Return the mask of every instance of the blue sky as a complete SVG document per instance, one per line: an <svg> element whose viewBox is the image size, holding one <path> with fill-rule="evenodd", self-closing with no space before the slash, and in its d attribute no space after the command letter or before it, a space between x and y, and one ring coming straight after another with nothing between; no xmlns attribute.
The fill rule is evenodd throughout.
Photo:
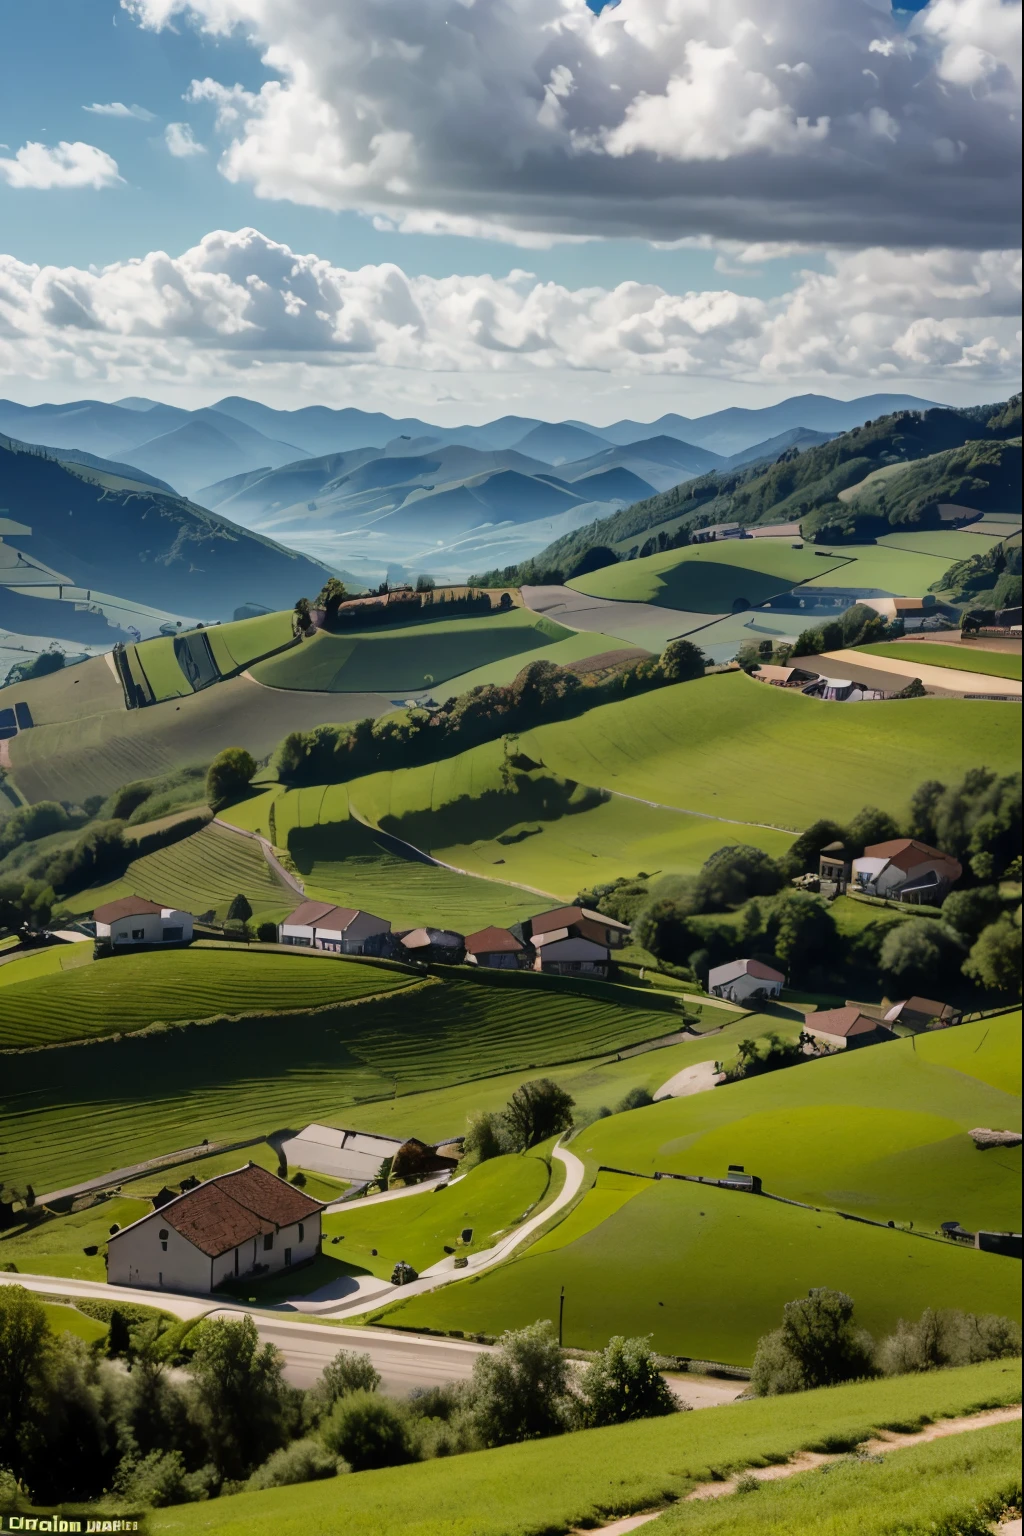
<svg viewBox="0 0 1024 1536"><path fill-rule="evenodd" d="M896 388L954 402L1000 396L1019 377L1014 219L1019 168L1019 11L1010 0L921 0L895 15L874 0L622 0L595 20L574 0L231 0L243 27L217 36L220 0L5 0L0 96L0 390L29 399L149 393L191 404L236 389L279 403L301 396L479 416L510 408L554 416L762 404L806 389L846 396ZM45 172L62 143L110 169L92 185L63 185ZM197 151L175 156L165 138L170 124L185 124ZM210 244L211 233L252 227L261 240ZM129 117L87 110L115 102L140 112ZM294 284L276 245L301 258Z"/></svg>

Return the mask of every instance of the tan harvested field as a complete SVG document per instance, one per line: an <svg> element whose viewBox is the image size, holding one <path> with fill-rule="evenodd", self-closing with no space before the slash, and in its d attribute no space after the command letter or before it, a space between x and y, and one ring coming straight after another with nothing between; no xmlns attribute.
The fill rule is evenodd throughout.
<svg viewBox="0 0 1024 1536"><path fill-rule="evenodd" d="M815 661L829 663L830 675L845 676L851 667L863 672L865 662L872 673L887 675L894 691L916 676L926 688L959 695L979 693L1013 698L1021 696L1021 683L1017 680L928 664L924 655L919 661L851 650L839 650L822 654Z"/></svg>
<svg viewBox="0 0 1024 1536"><path fill-rule="evenodd" d="M44 799L79 801L90 794L106 795L130 780L158 775L186 765L205 763L226 746L245 746L258 760L269 754L288 731L379 714L391 707L390 701L374 694L329 695L264 688L243 675L196 694L130 712L123 709L121 690L100 657L88 682L90 708L73 716L66 695L70 673L54 675L63 687L57 702L40 686L55 679L39 679L29 701L36 721L51 720L15 737L10 744L12 776L19 791L30 803ZM100 668L115 692L116 704L99 676ZM92 661L72 670L84 674Z"/></svg>

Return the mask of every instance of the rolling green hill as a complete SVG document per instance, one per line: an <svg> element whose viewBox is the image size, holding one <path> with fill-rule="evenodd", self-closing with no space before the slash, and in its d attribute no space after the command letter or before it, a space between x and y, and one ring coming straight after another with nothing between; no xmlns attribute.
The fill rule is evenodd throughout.
<svg viewBox="0 0 1024 1536"><path fill-rule="evenodd" d="M649 603L691 612L718 614L740 608L754 607L802 582L831 575L835 582L843 582L843 554L824 562L809 548L792 549L790 540L727 540L708 545L695 545L612 565L568 582L575 589L597 597Z"/></svg>
<svg viewBox="0 0 1024 1536"><path fill-rule="evenodd" d="M1009 679L1022 680L1022 655L984 650L977 645L965 644L949 645L929 643L925 645L912 641L903 643L887 643L863 646L859 649L866 655L891 656L896 659L923 663Z"/></svg>

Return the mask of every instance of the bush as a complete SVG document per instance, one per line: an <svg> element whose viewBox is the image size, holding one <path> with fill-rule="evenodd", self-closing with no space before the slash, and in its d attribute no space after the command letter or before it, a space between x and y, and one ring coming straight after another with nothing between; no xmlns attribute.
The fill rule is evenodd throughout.
<svg viewBox="0 0 1024 1536"><path fill-rule="evenodd" d="M266 1462L251 1475L245 1485L247 1490L256 1491L325 1479L336 1475L340 1469L337 1457L316 1438L305 1438L297 1440L273 1453Z"/></svg>
<svg viewBox="0 0 1024 1536"><path fill-rule="evenodd" d="M752 1366L751 1385L756 1395L765 1396L831 1385L875 1375L873 1340L853 1323L854 1302L847 1294L824 1287L810 1290L808 1297L785 1304L782 1327L760 1339Z"/></svg>
<svg viewBox="0 0 1024 1536"><path fill-rule="evenodd" d="M469 1118L463 1149L466 1163L479 1163L504 1154L512 1150L511 1133L503 1115L495 1111L482 1111Z"/></svg>
<svg viewBox="0 0 1024 1536"><path fill-rule="evenodd" d="M230 747L221 751L214 759L207 773L206 792L210 806L217 807L223 805L245 793L257 768L256 762L249 752L239 747Z"/></svg>
<svg viewBox="0 0 1024 1536"><path fill-rule="evenodd" d="M665 1415L677 1411L678 1405L667 1383L655 1366L648 1339L613 1337L608 1345L584 1372L580 1381L578 1415L580 1427L589 1428L622 1423L632 1420Z"/></svg>
<svg viewBox="0 0 1024 1536"><path fill-rule="evenodd" d="M882 1341L878 1353L878 1365L885 1375L896 1375L975 1363L989 1359L1019 1356L1021 1351L1021 1327L1013 1319L991 1315L976 1315L953 1309L938 1311L927 1309L916 1324L900 1319L895 1332Z"/></svg>
<svg viewBox="0 0 1024 1536"><path fill-rule="evenodd" d="M571 1405L568 1393L568 1369L550 1322L537 1322L529 1327L504 1334L497 1349L475 1359L472 1380L473 1418L482 1443L489 1447L535 1439L563 1432L570 1420Z"/></svg>
<svg viewBox="0 0 1024 1536"><path fill-rule="evenodd" d="M417 1459L407 1415L399 1404L372 1391L358 1390L340 1397L321 1426L321 1435L328 1449L342 1456L354 1472L404 1464Z"/></svg>
<svg viewBox="0 0 1024 1536"><path fill-rule="evenodd" d="M639 1086L629 1090L615 1106L614 1113L623 1113L651 1105L654 1101L649 1091L645 1087Z"/></svg>
<svg viewBox="0 0 1024 1536"><path fill-rule="evenodd" d="M158 1508L190 1502L207 1500L216 1486L216 1474L211 1466L189 1473L182 1455L178 1450L153 1450L138 1460L126 1456L119 1466L113 1490L126 1504L139 1507Z"/></svg>
<svg viewBox="0 0 1024 1536"><path fill-rule="evenodd" d="M276 943L278 939L278 930L277 925L271 922L266 921L259 924L257 930L257 937L260 942L267 943Z"/></svg>
<svg viewBox="0 0 1024 1536"><path fill-rule="evenodd" d="M336 1402L356 1392L371 1393L378 1389L381 1379L368 1354L342 1349L324 1369L311 1391L311 1397L316 1409L321 1413L329 1412Z"/></svg>
<svg viewBox="0 0 1024 1536"><path fill-rule="evenodd" d="M993 886L981 886L971 889L954 891L948 895L942 907L942 920L968 943L974 943L984 928L997 921L1002 912L1002 903L998 889Z"/></svg>
<svg viewBox="0 0 1024 1536"><path fill-rule="evenodd" d="M514 1151L525 1151L554 1135L569 1129L573 1123L574 1101L570 1095L551 1080L544 1078L523 1083L513 1094L503 1114Z"/></svg>
<svg viewBox="0 0 1024 1536"><path fill-rule="evenodd" d="M985 927L972 947L963 968L964 973L986 988L1020 994L1022 985L1021 929L1006 915L996 922Z"/></svg>

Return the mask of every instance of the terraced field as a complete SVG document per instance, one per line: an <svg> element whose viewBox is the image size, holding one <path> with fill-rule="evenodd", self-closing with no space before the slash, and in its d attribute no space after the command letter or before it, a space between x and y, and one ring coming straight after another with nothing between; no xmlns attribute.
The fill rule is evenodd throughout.
<svg viewBox="0 0 1024 1536"><path fill-rule="evenodd" d="M258 682L273 688L340 692L411 692L437 686L470 670L514 658L523 658L571 637L570 631L522 607L504 613L354 630L335 634L321 632L298 648L257 664L251 671Z"/></svg>
<svg viewBox="0 0 1024 1536"><path fill-rule="evenodd" d="M124 878L135 894L198 914L212 910L222 919L233 898L240 893L246 896L253 910L253 921L278 920L295 907L301 898L278 878L268 865L258 842L216 825L208 825L190 837L132 862Z"/></svg>
<svg viewBox="0 0 1024 1536"><path fill-rule="evenodd" d="M411 979L407 974L355 960L197 946L178 951L119 956L11 983L3 989L3 1015L0 1021L0 1050L25 1048L133 1032L155 1024L197 1021L228 1015L273 1014L348 1002L409 987ZM16 970L19 961L4 969Z"/></svg>
<svg viewBox="0 0 1024 1536"><path fill-rule="evenodd" d="M504 1073L528 1070L531 1076L558 1062L582 1060L666 1034L680 1024L678 1005L650 995L595 984L558 988L529 977L510 994L505 986L458 978L333 1011L164 1030L122 1039L7 1055L0 1085L0 1118L4 1125L4 1174L9 1183L31 1181L36 1189L54 1188L208 1138L224 1141L318 1121L360 1122L358 1104L402 1097ZM119 957L96 967L115 971L127 958ZM409 1129L415 1131L414 1106L410 1104Z"/></svg>
<svg viewBox="0 0 1024 1536"><path fill-rule="evenodd" d="M192 695L193 689L181 669L174 651L174 638L170 636L161 636L141 643L136 648L137 656L156 699L162 701Z"/></svg>
<svg viewBox="0 0 1024 1536"><path fill-rule="evenodd" d="M913 789L941 760L944 779L954 780L981 761L1002 774L1019 767L1019 711L1006 703L930 698L850 708L767 687L735 672L715 675L594 709L574 721L541 727L521 736L519 750L565 777L696 812L756 822L765 819L766 805L775 823L798 830L822 815L845 820L868 803L904 815Z"/></svg>
<svg viewBox="0 0 1024 1536"><path fill-rule="evenodd" d="M215 661L223 675L247 666L258 658L289 644L293 638L293 616L291 611L280 611L209 628L207 635Z"/></svg>
<svg viewBox="0 0 1024 1536"><path fill-rule="evenodd" d="M719 614L741 608L751 608L797 585L831 572L836 581L842 580L845 551L823 561L811 547L793 548L790 540L731 540L695 545L609 566L568 582L569 587L596 597L648 603L694 613Z"/></svg>
<svg viewBox="0 0 1024 1536"><path fill-rule="evenodd" d="M1022 655L984 650L970 643L944 644L906 641L863 646L858 648L860 653L965 671L1018 681L1022 679Z"/></svg>

